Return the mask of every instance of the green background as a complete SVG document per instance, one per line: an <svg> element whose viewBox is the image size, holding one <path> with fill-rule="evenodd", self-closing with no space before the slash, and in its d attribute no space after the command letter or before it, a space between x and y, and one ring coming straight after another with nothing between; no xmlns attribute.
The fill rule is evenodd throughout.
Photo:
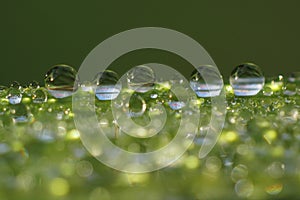
<svg viewBox="0 0 300 200"><path fill-rule="evenodd" d="M50 66L59 63L69 64L78 69L85 56L99 43L109 37L122 31L137 27L154 26L174 29L190 36L203 45L215 61L226 81L234 66L244 61L252 61L261 66L266 76L281 74L286 75L293 71L299 70L298 64L300 40L299 10L300 2L296 0L282 1L190 1L179 3L172 1L73 1L68 0L34 1L2 1L0 7L0 21L1 27L0 36L0 51L1 63L0 84L7 85L16 79L21 83L27 83L33 80L43 82L43 77ZM132 62L147 60L156 56L160 59L169 61L169 65L179 68L181 64L167 54L159 57L158 53L152 54L142 54L128 57L123 66ZM122 62L118 63L122 66Z"/></svg>

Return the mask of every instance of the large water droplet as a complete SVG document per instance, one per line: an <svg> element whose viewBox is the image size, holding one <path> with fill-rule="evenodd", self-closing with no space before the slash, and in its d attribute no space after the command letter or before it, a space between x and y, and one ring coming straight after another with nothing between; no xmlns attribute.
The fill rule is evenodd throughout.
<svg viewBox="0 0 300 200"><path fill-rule="evenodd" d="M9 100L10 104L19 104L22 100L22 94L20 90L15 88L10 88L8 91L7 99Z"/></svg>
<svg viewBox="0 0 300 200"><path fill-rule="evenodd" d="M128 86L129 88L134 90L137 92L144 93L152 89L154 89L153 88L155 81L156 78L153 70L149 67L144 65L139 65L141 66L137 66L130 70L127 74L127 78Z"/></svg>
<svg viewBox="0 0 300 200"><path fill-rule="evenodd" d="M76 70L68 65L60 64L61 65L56 65L54 66L46 73L45 78L45 86L51 95L57 98L64 98L72 95L75 90L77 90L77 86L73 87L76 80Z"/></svg>
<svg viewBox="0 0 300 200"><path fill-rule="evenodd" d="M190 85L194 92L196 93L198 97L211 97L218 96L220 93L223 86L223 82L221 76L215 67L207 65L208 66L201 66L194 70L191 75L190 81ZM203 77L204 74L207 77Z"/></svg>
<svg viewBox="0 0 300 200"><path fill-rule="evenodd" d="M119 78L118 74L116 72L109 70L105 70L104 72L100 72L96 77L96 83L97 85L95 93L96 93L96 97L100 100L112 100L116 98L119 94L121 90L122 86L120 82L118 82Z"/></svg>
<svg viewBox="0 0 300 200"><path fill-rule="evenodd" d="M260 67L252 63L243 63L245 64L238 65L232 72L230 78L230 83L233 89L236 96L251 96L255 95L262 89L264 85L265 79L261 70Z"/></svg>
<svg viewBox="0 0 300 200"><path fill-rule="evenodd" d="M32 97L33 103L43 103L47 101L47 92L42 88L37 88L39 89L35 89L32 94Z"/></svg>

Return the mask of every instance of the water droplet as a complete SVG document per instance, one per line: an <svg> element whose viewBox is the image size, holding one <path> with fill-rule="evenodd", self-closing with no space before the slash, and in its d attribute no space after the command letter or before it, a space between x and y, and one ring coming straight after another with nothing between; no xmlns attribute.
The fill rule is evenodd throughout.
<svg viewBox="0 0 300 200"><path fill-rule="evenodd" d="M269 175L273 178L280 178L284 175L285 169L285 165L282 163L278 162L274 162L268 166L267 171Z"/></svg>
<svg viewBox="0 0 300 200"><path fill-rule="evenodd" d="M239 180L247 178L248 174L248 170L247 166L240 164L238 165L232 169L231 174L231 179L235 182L239 181Z"/></svg>
<svg viewBox="0 0 300 200"><path fill-rule="evenodd" d="M288 83L284 86L283 90L283 94L287 95L288 96L292 96L296 94L297 90L296 84L294 83Z"/></svg>
<svg viewBox="0 0 300 200"><path fill-rule="evenodd" d="M0 85L0 98L6 97L7 93L7 87L5 86Z"/></svg>
<svg viewBox="0 0 300 200"><path fill-rule="evenodd" d="M235 184L235 191L238 196L244 198L250 197L254 190L254 187L252 182L248 180L244 179L240 180Z"/></svg>
<svg viewBox="0 0 300 200"><path fill-rule="evenodd" d="M281 75L274 77L270 77L266 79L266 81L265 86L271 88L272 91L275 92L281 91L283 86L284 80L283 76Z"/></svg>
<svg viewBox="0 0 300 200"><path fill-rule="evenodd" d="M139 95L137 94L133 94L130 99L129 101L129 105L125 105L130 108L129 109L128 115L131 117L138 117L142 116L145 112L147 107L145 100Z"/></svg>
<svg viewBox="0 0 300 200"><path fill-rule="evenodd" d="M22 87L20 83L16 81L15 81L11 83L10 88L11 88L20 89L18 90L22 89Z"/></svg>
<svg viewBox="0 0 300 200"><path fill-rule="evenodd" d="M292 73L291 73L288 79L289 83L290 82L300 83L300 72L294 72Z"/></svg>
<svg viewBox="0 0 300 200"><path fill-rule="evenodd" d="M172 110L178 110L182 109L185 105L185 103L180 101L171 101L169 102L168 103L168 104Z"/></svg>
<svg viewBox="0 0 300 200"><path fill-rule="evenodd" d="M76 70L68 65L60 64L61 65L56 65L54 66L46 73L44 81L45 81L45 86L51 95L57 98L64 98L72 95L75 90L77 90L77 89L76 85L74 88L74 86L76 79Z"/></svg>
<svg viewBox="0 0 300 200"><path fill-rule="evenodd" d="M13 119L15 123L24 123L29 121L29 113L26 106L23 104L16 104L18 105L14 105L10 108L10 112Z"/></svg>
<svg viewBox="0 0 300 200"><path fill-rule="evenodd" d="M10 88L8 91L7 99L9 100L10 104L19 104L22 100L22 94L20 90L15 88Z"/></svg>
<svg viewBox="0 0 300 200"><path fill-rule="evenodd" d="M149 67L144 65L140 65L133 68L127 73L127 79L128 87L131 89L136 91L137 92L143 93L148 92L148 91L153 89L155 81L156 78L153 70Z"/></svg>
<svg viewBox="0 0 300 200"><path fill-rule="evenodd" d="M31 89L36 89L40 87L39 82L35 81L32 81L30 82L28 87Z"/></svg>
<svg viewBox="0 0 300 200"><path fill-rule="evenodd" d="M221 90L223 87L223 83L222 78L220 74L217 69L217 68L207 65L209 66L203 66L197 67L197 69L192 72L190 80L190 85L193 90L197 95L199 97L212 97L217 96L220 94ZM205 75L205 77L202 76Z"/></svg>
<svg viewBox="0 0 300 200"><path fill-rule="evenodd" d="M121 90L122 86L121 83L118 82L119 78L118 74L116 72L109 70L105 70L104 72L100 72L96 77L96 85L97 83L96 92L96 97L100 100L112 100L116 98L119 94Z"/></svg>
<svg viewBox="0 0 300 200"><path fill-rule="evenodd" d="M251 96L255 95L262 89L264 85L265 79L261 70L260 67L252 63L243 63L245 64L238 65L232 72L230 78L230 83L233 89L236 96Z"/></svg>
<svg viewBox="0 0 300 200"><path fill-rule="evenodd" d="M264 87L263 92L263 93L265 96L269 96L273 95L273 90L269 87Z"/></svg>
<svg viewBox="0 0 300 200"><path fill-rule="evenodd" d="M42 88L37 88L39 89L35 89L33 92L32 97L33 103L43 103L47 101L47 95L46 91Z"/></svg>

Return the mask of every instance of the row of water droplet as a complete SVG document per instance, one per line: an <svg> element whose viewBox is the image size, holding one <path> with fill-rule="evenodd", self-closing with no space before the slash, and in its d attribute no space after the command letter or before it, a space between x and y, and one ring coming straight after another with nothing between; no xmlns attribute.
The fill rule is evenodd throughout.
<svg viewBox="0 0 300 200"><path fill-rule="evenodd" d="M75 69L67 65L62 64L54 66L46 73L44 82L46 90L40 86L36 81L31 82L28 86L23 87L17 82L13 82L10 87L0 86L0 98L6 97L10 104L17 104L21 102L23 96L27 96L32 98L33 103L42 103L47 101L47 91L55 98L63 98L71 96L79 87L86 91L95 89L95 95L100 100L112 100L116 98L122 89L122 85L119 81L119 77L117 73L110 70L106 70L97 74L93 82L86 82L80 83L77 77L77 73ZM226 87L226 92L233 92L235 96L250 96L257 95L261 90L265 96L269 96L282 93L291 96L296 94L300 94L300 72L293 72L285 81L282 75L266 79L263 74L259 66L252 63L244 63L236 67L232 72L229 81L231 85ZM214 68L207 66L201 66L192 72L190 79L190 86L198 97L209 97L218 96L223 87L223 83L221 75ZM157 82L155 73L151 68L143 65L132 68L127 74L127 78L128 88L140 93L144 93L154 89ZM206 83L203 73L213 81ZM150 98L155 98L158 94L152 93ZM178 105L183 104L177 102ZM172 80L169 81L172 85Z"/></svg>

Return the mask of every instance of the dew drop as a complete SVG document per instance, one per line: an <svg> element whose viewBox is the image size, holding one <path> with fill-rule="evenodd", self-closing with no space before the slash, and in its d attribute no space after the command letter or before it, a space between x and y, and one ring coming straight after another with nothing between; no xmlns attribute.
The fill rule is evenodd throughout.
<svg viewBox="0 0 300 200"><path fill-rule="evenodd" d="M119 94L121 90L122 86L121 83L118 82L119 78L118 74L115 72L111 70L106 70L103 72L101 72L96 75L96 85L97 83L96 92L96 97L100 100L112 100L116 98Z"/></svg>
<svg viewBox="0 0 300 200"><path fill-rule="evenodd" d="M26 106L23 104L16 104L18 105L14 105L10 108L10 112L14 122L17 123L24 123L29 121L29 113Z"/></svg>
<svg viewBox="0 0 300 200"><path fill-rule="evenodd" d="M240 164L236 166L236 168L235 166L231 172L231 179L235 182L239 181L239 180L247 178L248 174L248 170L247 166Z"/></svg>
<svg viewBox="0 0 300 200"><path fill-rule="evenodd" d="M264 87L263 92L263 93L265 96L269 96L273 95L273 90L269 87Z"/></svg>
<svg viewBox="0 0 300 200"><path fill-rule="evenodd" d="M238 196L244 198L250 197L254 190L254 187L252 182L248 180L244 179L240 180L235 184L235 191Z"/></svg>
<svg viewBox="0 0 300 200"><path fill-rule="evenodd" d="M7 99L8 99L10 104L17 104L21 103L22 99L22 94L20 90L15 88L10 88L8 91Z"/></svg>
<svg viewBox="0 0 300 200"><path fill-rule="evenodd" d="M32 97L33 103L42 103L47 102L47 93L44 89L40 88L36 89L33 92Z"/></svg>
<svg viewBox="0 0 300 200"><path fill-rule="evenodd" d="M7 87L5 86L0 85L0 98L6 97L7 93Z"/></svg>
<svg viewBox="0 0 300 200"><path fill-rule="evenodd" d="M255 95L262 89L264 85L265 79L261 70L260 67L252 63L243 63L245 64L238 65L232 72L230 78L230 83L233 89L236 96L251 96Z"/></svg>
<svg viewBox="0 0 300 200"><path fill-rule="evenodd" d="M199 97L212 97L217 96L220 94L221 90L223 87L223 83L221 75L215 67L207 65L208 66L201 66L194 70L191 75L190 80L190 85L193 90L197 95ZM202 76L205 75L205 77Z"/></svg>
<svg viewBox="0 0 300 200"><path fill-rule="evenodd" d="M297 90L296 84L294 83L287 83L283 88L283 94L288 96L292 96L296 94Z"/></svg>
<svg viewBox="0 0 300 200"><path fill-rule="evenodd" d="M186 104L184 102L178 101L171 101L169 102L168 103L168 104L172 110L179 110L183 108Z"/></svg>
<svg viewBox="0 0 300 200"><path fill-rule="evenodd" d="M272 91L275 92L281 91L283 86L284 81L284 77L281 75L277 75L279 76L271 77L267 78L266 81L265 86L271 88Z"/></svg>
<svg viewBox="0 0 300 200"><path fill-rule="evenodd" d="M48 90L50 94L56 98L64 98L72 95L75 90L77 90L77 87L74 87L74 86L76 79L76 70L68 65L60 64L61 65L56 65L51 68L50 69L46 74L44 80L46 89Z"/></svg>
<svg viewBox="0 0 300 200"><path fill-rule="evenodd" d="M40 88L39 82L35 81L31 81L29 84L29 88L31 89L35 89Z"/></svg>
<svg viewBox="0 0 300 200"><path fill-rule="evenodd" d="M135 95L132 95L129 101L129 106L128 104L129 110L128 115L131 117L138 117L142 116L145 112L147 107L145 100L139 95L137 94L133 94Z"/></svg>
<svg viewBox="0 0 300 200"><path fill-rule="evenodd" d="M293 72L293 74L292 72L288 78L289 83L290 82L294 82L299 84L300 82L300 72Z"/></svg>
<svg viewBox="0 0 300 200"><path fill-rule="evenodd" d="M153 70L149 67L144 65L140 65L133 68L127 73L127 79L128 87L131 89L136 91L137 92L144 93L149 91L153 89L156 78Z"/></svg>
<svg viewBox="0 0 300 200"><path fill-rule="evenodd" d="M11 83L10 88L14 88L20 90L22 89L22 87L20 83L16 81L15 81Z"/></svg>

